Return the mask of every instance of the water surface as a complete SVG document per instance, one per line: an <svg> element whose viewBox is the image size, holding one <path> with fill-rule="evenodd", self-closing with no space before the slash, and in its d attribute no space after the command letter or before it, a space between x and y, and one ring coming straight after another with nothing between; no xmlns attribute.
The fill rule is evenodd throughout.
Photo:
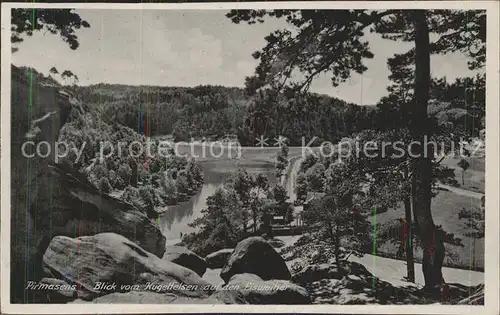
<svg viewBox="0 0 500 315"><path fill-rule="evenodd" d="M227 180L231 173L242 167L252 174L264 173L268 177L270 184L276 184L277 181L275 176L274 163L260 160L256 161L244 161L233 159L231 160L203 161L199 162L203 168L204 174L204 183L201 189L187 201L168 207L166 211L160 216L159 221L160 227L167 240L179 239L182 233L184 234L194 232L194 228L187 226L195 219L201 217L201 210L207 208L206 201L207 197L213 195L218 186L222 186Z"/></svg>

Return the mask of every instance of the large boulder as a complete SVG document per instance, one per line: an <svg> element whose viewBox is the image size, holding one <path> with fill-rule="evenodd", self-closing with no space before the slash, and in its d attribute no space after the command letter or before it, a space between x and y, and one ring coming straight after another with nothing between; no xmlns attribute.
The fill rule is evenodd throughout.
<svg viewBox="0 0 500 315"><path fill-rule="evenodd" d="M205 259L208 265L208 267L212 269L223 268L224 266L227 262L229 257L235 249L231 249L227 248L212 253L206 256Z"/></svg>
<svg viewBox="0 0 500 315"><path fill-rule="evenodd" d="M275 250L272 246L261 237L250 237L237 244L227 263L221 271L221 277L226 283L234 274L248 273L255 274L264 280L277 279L289 280L292 277L284 260Z"/></svg>
<svg viewBox="0 0 500 315"><path fill-rule="evenodd" d="M54 278L43 278L38 282L33 282L29 283L29 290L36 290L41 294L45 295L49 303L66 303L71 301L77 298L77 290L76 285L70 284L63 280Z"/></svg>
<svg viewBox="0 0 500 315"><path fill-rule="evenodd" d="M12 65L11 96L11 265L11 279L18 279L11 282L11 302L36 302L34 292L25 290L28 281L38 281L43 277L42 264L43 255L52 238L57 235L91 235L101 232L114 232L122 234L145 249L161 257L164 251L165 239L156 225L149 220L147 216L131 205L99 192L86 178L65 164L59 164L55 150L61 128L65 123L71 112L81 111L81 103L64 93L60 93L60 86L42 86L34 78L31 82L21 69ZM39 144L43 157L35 152ZM20 279L19 274L25 275Z"/></svg>
<svg viewBox="0 0 500 315"><path fill-rule="evenodd" d="M293 277L294 281L307 288L312 300L312 304L337 304L341 305L364 304L419 304L423 302L416 292L416 288L406 288L394 286L390 283L374 276L362 265L355 262L346 261L339 270L335 264L325 264L311 265L307 266Z"/></svg>
<svg viewBox="0 0 500 315"><path fill-rule="evenodd" d="M77 238L71 238L64 236L58 236L53 239L44 256L44 271L51 277L58 278L77 285L78 289L78 297L87 300L109 293L136 290L160 292L172 292L176 295L181 295L199 298L208 297L207 293L211 291L210 284L202 279L193 271L182 266L159 258L155 255L144 250L123 236L113 233L103 233L92 236L85 236Z"/></svg>
<svg viewBox="0 0 500 315"><path fill-rule="evenodd" d="M232 277L223 289L215 293L211 298L222 302L226 304L310 304L311 300L306 289L285 280L272 280L264 281L259 276L252 274L245 273L243 274L237 274Z"/></svg>
<svg viewBox="0 0 500 315"><path fill-rule="evenodd" d="M185 248L186 247L172 245L166 247L165 252L162 259L172 262L185 267L194 271L201 277L202 277L205 272L207 268L207 264L204 259L197 255L193 252Z"/></svg>

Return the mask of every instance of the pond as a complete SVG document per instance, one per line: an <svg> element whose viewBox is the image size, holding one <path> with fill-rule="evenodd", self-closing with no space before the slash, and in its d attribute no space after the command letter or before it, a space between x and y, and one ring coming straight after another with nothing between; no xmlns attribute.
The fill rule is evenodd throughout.
<svg viewBox="0 0 500 315"><path fill-rule="evenodd" d="M252 174L264 173L268 178L271 185L277 184L277 180L275 176L274 162L266 162L261 160L255 161L231 159L211 161L201 161L204 173L204 184L198 192L187 201L169 207L159 218L159 225L168 242L180 239L181 233L184 234L194 232L194 228L187 226L195 219L201 217L201 210L206 208L206 199L210 196L214 194L215 190L226 182L230 174L239 168L243 168Z"/></svg>

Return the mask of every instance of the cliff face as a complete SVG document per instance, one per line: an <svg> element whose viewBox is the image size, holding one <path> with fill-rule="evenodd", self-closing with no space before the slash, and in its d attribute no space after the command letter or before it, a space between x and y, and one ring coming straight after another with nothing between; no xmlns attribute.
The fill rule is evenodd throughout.
<svg viewBox="0 0 500 315"><path fill-rule="evenodd" d="M69 166L54 163L56 142L59 136L59 131L66 121L74 102L56 86L41 85L16 67L12 66L11 95L11 299L12 303L37 302L38 297L24 289L28 280L36 281L42 277L42 263L43 255L52 238L58 235L75 237L106 232L113 232L124 236L150 252L161 257L165 249L165 240L158 228L141 212L133 206L110 196L102 194L83 176ZM36 152L36 145L42 143L39 152ZM45 158L48 146L51 150Z"/></svg>

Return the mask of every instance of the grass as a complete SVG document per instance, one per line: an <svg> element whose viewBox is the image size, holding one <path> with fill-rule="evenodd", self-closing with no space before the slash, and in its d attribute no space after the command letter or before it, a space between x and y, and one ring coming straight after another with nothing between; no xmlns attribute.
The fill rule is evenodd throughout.
<svg viewBox="0 0 500 315"><path fill-rule="evenodd" d="M458 165L459 160L460 162L460 157L450 157L442 161L441 164L446 166L455 170L455 179L458 183L460 188L467 190L484 193L485 191L485 158L480 156L474 156L464 158L469 162L470 166L464 173L464 183L462 183L462 169Z"/></svg>
<svg viewBox="0 0 500 315"><path fill-rule="evenodd" d="M459 219L458 214L461 208L470 209L481 206L479 199L458 195L452 192L440 191L438 195L432 200L432 213L434 221L436 225L441 225L446 232L455 234L455 236L462 239L463 247L447 245L447 257L444 262L446 266L472 269L473 261L475 267L484 268L484 239L473 239L464 235L468 232L465 226L465 221ZM397 208L377 215L376 222L382 224L395 219L404 217L404 209L402 204ZM378 249L378 253L383 257L384 253L390 255L394 254L397 250L394 245L382 244ZM415 255L417 259L420 250L416 250Z"/></svg>

